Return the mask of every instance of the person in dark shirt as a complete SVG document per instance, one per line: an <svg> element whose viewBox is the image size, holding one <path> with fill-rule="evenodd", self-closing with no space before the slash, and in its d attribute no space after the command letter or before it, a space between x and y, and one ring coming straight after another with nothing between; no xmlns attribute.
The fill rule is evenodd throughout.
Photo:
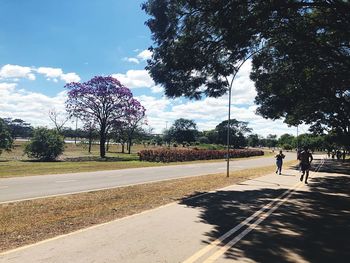
<svg viewBox="0 0 350 263"><path fill-rule="evenodd" d="M303 181L303 178L306 173L305 181L305 184L309 183L307 181L309 176L309 172L313 158L312 154L309 152L307 147L304 147L303 151L299 154L298 158L300 161L300 166L302 173L301 178L300 176L300 181Z"/></svg>
<svg viewBox="0 0 350 263"><path fill-rule="evenodd" d="M280 150L279 154L278 154L275 156L276 160L277 169L276 171L276 175L278 172L280 176L281 174L282 167L283 161L283 160L285 157L285 156L282 152L282 150Z"/></svg>

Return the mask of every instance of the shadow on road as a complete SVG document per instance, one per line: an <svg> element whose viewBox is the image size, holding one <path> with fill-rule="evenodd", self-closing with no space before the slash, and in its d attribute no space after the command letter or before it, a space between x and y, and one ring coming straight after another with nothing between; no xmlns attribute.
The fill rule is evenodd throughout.
<svg viewBox="0 0 350 263"><path fill-rule="evenodd" d="M288 202L281 206L255 229L233 247L226 251L224 256L229 259L238 259L242 257L248 258L254 262L349 262L350 254L350 176L333 174L326 177L314 177L309 185L311 191L299 190L294 192ZM201 221L214 226L214 231L207 233L208 239L205 243L213 241L237 225L262 207L287 190L260 189L245 191L220 191L192 199L184 199L180 202L188 207L202 208ZM322 172L334 172L345 169L328 161ZM221 244L224 245L241 232L236 233Z"/></svg>

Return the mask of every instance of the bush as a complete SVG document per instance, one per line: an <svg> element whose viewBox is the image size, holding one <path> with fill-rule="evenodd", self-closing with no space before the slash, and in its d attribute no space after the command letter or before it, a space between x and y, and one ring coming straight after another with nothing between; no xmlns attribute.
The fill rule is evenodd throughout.
<svg viewBox="0 0 350 263"><path fill-rule="evenodd" d="M227 151L221 150L209 150L187 149L178 149L174 150L166 149L156 149L152 150L143 150L138 153L140 161L163 162L177 162L199 160L224 159L227 155ZM230 150L230 158L248 157L253 156L257 156L264 155L264 152L259 150L239 149Z"/></svg>
<svg viewBox="0 0 350 263"><path fill-rule="evenodd" d="M292 150L293 149L292 145L285 143L287 144L283 144L282 147L284 150Z"/></svg>
<svg viewBox="0 0 350 263"><path fill-rule="evenodd" d="M198 139L199 143L204 144L209 144L210 142L208 138L204 136L203 136Z"/></svg>
<svg viewBox="0 0 350 263"><path fill-rule="evenodd" d="M2 152L2 150L8 151L12 148L13 140L13 139L8 128L3 120L0 117L0 155Z"/></svg>
<svg viewBox="0 0 350 263"><path fill-rule="evenodd" d="M52 161L56 159L59 155L63 153L64 149L64 139L57 131L51 130L44 128L38 128L34 130L33 136L30 142L26 145L25 149L25 153L30 157L38 159L44 161Z"/></svg>

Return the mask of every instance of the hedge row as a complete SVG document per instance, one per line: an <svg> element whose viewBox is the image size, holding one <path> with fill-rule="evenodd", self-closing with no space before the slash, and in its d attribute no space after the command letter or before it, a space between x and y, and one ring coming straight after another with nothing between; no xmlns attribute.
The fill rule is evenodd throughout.
<svg viewBox="0 0 350 263"><path fill-rule="evenodd" d="M175 149L177 150L169 149L157 149L151 150L143 150L138 153L140 161L161 162L176 162L189 161L200 160L223 159L227 157L227 151L223 150L209 150L187 149ZM237 149L233 150L230 150L230 158L234 158L255 156L259 156L264 155L264 152L259 150L241 149Z"/></svg>

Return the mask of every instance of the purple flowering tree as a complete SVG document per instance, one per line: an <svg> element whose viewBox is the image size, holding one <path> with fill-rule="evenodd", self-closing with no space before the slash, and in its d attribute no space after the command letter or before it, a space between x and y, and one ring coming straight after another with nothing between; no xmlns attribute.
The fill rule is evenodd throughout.
<svg viewBox="0 0 350 263"><path fill-rule="evenodd" d="M68 98L66 102L66 109L71 116L75 116L85 121L89 121L97 124L99 130L100 140L100 157L104 159L106 152L105 146L107 134L115 121L119 119L124 119L127 114L126 110L133 95L129 89L121 84L118 80L112 77L107 77L97 76L86 82L82 83L73 82L65 85L68 90Z"/></svg>
<svg viewBox="0 0 350 263"><path fill-rule="evenodd" d="M145 109L137 99L131 98L127 103L127 105L125 109L126 113L124 117L118 120L114 123L115 130L120 133L121 133L121 135L125 134L127 138L128 153L130 154L131 152L131 148L133 136L136 129L142 124L146 124L145 119L145 114L146 110Z"/></svg>

